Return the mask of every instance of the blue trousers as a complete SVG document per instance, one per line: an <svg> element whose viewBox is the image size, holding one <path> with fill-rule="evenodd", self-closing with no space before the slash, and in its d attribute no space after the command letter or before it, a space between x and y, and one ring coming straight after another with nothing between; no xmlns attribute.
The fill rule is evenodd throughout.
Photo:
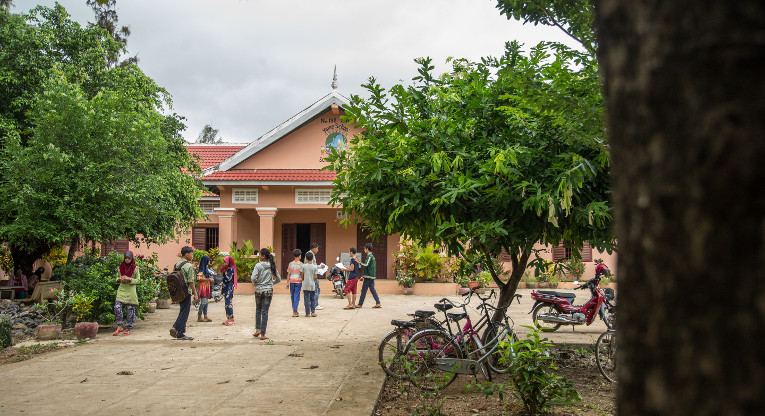
<svg viewBox="0 0 765 416"><path fill-rule="evenodd" d="M380 300L375 288L375 279L371 279L366 276L363 280L361 292L358 303L359 306L363 305L366 294L368 288L377 304L380 304Z"/></svg>
<svg viewBox="0 0 765 416"><path fill-rule="evenodd" d="M315 282L315 293L314 302L315 306L318 306L319 304L320 287L319 283L319 279L317 278Z"/></svg>
<svg viewBox="0 0 765 416"><path fill-rule="evenodd" d="M309 314L315 313L315 306L316 308L315 299L315 291L309 291L303 290L304 298L304 302L306 315L311 315Z"/></svg>
<svg viewBox="0 0 765 416"><path fill-rule="evenodd" d="M302 283L298 283L290 282L290 294L292 305L293 312L297 312L299 304L300 298L300 294L302 287Z"/></svg>
<svg viewBox="0 0 765 416"><path fill-rule="evenodd" d="M200 301L198 309L198 317L207 316L208 306L208 298L199 298Z"/></svg>
<svg viewBox="0 0 765 416"><path fill-rule="evenodd" d="M234 289L234 280L230 280L224 284L223 292L225 304L225 310L227 319L234 319L233 303Z"/></svg>

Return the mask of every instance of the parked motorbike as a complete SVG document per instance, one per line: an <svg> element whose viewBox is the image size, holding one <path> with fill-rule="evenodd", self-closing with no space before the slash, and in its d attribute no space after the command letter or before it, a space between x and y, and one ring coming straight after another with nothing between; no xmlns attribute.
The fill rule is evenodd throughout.
<svg viewBox="0 0 765 416"><path fill-rule="evenodd" d="M609 288L602 290L598 287L602 274L596 272L596 277L573 289L590 289L591 297L586 303L580 306L573 305L576 295L572 293L553 291L532 291L531 296L535 301L531 311L534 325L541 330L547 332L554 332L562 325L591 325L596 315L600 317L609 329L613 329L615 324L615 296L613 290Z"/></svg>
<svg viewBox="0 0 765 416"><path fill-rule="evenodd" d="M211 268L208 268L209 275L213 278L213 282L211 282L211 292L210 296L217 302L223 298L222 289L223 283L222 285L223 276L218 273Z"/></svg>
<svg viewBox="0 0 765 416"><path fill-rule="evenodd" d="M333 282L333 290L336 295L340 297L344 297L344 288L346 283L346 279L344 274L335 264L330 270L330 275L328 279Z"/></svg>

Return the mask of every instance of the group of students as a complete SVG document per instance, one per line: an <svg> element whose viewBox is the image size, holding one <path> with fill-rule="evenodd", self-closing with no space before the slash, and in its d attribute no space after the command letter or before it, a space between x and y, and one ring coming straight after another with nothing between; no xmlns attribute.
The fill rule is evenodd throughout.
<svg viewBox="0 0 765 416"><path fill-rule="evenodd" d="M209 272L210 257L202 256L196 274L193 264L193 248L186 246L181 249L181 260L174 266L174 270L179 270L187 286L188 294L180 304L179 315L169 332L173 338L181 340L194 340L186 334L186 327L192 302L198 306L198 322L212 322L207 313L213 279ZM305 254L305 263L301 262L302 250L296 249L293 253L295 260L288 265L290 297L292 301L293 317L297 317L301 289L303 294L306 317L316 317L316 309L324 309L318 305L319 287L317 280L319 274L316 256L319 248L319 244L313 243L310 250ZM255 265L251 277L254 287L256 307L254 337L264 340L269 339L266 335L269 311L273 294L273 287L281 281L272 253L266 247L259 251L259 262ZM129 335L134 323L135 315L135 308L138 304L136 287L140 282L140 272L135 264L132 252L126 251L119 268L117 282L120 283L115 301L114 310L117 328L112 335ZM364 248L367 258L365 263L361 263L356 257L356 249L351 247L350 268L341 268L350 274L344 290L348 300L347 310L362 308L367 290L370 290L376 302L375 308L381 308L380 300L374 285L376 274L376 265L372 250L372 246L369 242ZM237 284L236 264L232 256L225 256L221 269L226 318L223 324L229 326L234 325L233 294ZM357 283L360 278L363 280L362 292L357 306L356 302ZM359 278L360 266L364 266L364 274ZM122 324L126 319L127 325Z"/></svg>

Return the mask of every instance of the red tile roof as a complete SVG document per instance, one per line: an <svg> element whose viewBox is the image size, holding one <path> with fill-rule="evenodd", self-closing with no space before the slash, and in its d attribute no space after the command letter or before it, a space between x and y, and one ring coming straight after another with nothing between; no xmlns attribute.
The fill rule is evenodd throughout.
<svg viewBox="0 0 765 416"><path fill-rule="evenodd" d="M217 171L203 177L202 181L330 181L336 179L336 173L332 171L327 171L315 169L241 169L239 170Z"/></svg>
<svg viewBox="0 0 765 416"><path fill-rule="evenodd" d="M200 163L201 168L204 169L214 166L233 155L246 146L245 143L241 145L187 145L187 149L189 153L198 155L201 158Z"/></svg>

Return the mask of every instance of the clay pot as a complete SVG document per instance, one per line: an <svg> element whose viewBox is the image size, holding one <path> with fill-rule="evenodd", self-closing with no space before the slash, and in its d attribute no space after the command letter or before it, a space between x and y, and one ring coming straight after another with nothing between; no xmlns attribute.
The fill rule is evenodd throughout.
<svg viewBox="0 0 765 416"><path fill-rule="evenodd" d="M155 302L150 302L144 306L144 312L149 313L154 313L157 307L157 303Z"/></svg>
<svg viewBox="0 0 765 416"><path fill-rule="evenodd" d="M481 287L480 283L476 281L470 281L469 284L469 288L470 290Z"/></svg>
<svg viewBox="0 0 765 416"><path fill-rule="evenodd" d="M95 338L97 334L99 326L97 322L81 322L75 324L74 329L75 334L77 339Z"/></svg>
<svg viewBox="0 0 765 416"><path fill-rule="evenodd" d="M470 292L470 288L462 287L461 287L457 289L457 294L460 295L465 295Z"/></svg>
<svg viewBox="0 0 765 416"><path fill-rule="evenodd" d="M60 338L61 332L61 325L38 325L35 329L35 340L51 340Z"/></svg>
<svg viewBox="0 0 765 416"><path fill-rule="evenodd" d="M407 287L403 288L403 294L406 295L412 295L414 290L413 288L405 288Z"/></svg>
<svg viewBox="0 0 765 416"><path fill-rule="evenodd" d="M159 309L169 309L172 303L172 299L158 299L156 308Z"/></svg>

